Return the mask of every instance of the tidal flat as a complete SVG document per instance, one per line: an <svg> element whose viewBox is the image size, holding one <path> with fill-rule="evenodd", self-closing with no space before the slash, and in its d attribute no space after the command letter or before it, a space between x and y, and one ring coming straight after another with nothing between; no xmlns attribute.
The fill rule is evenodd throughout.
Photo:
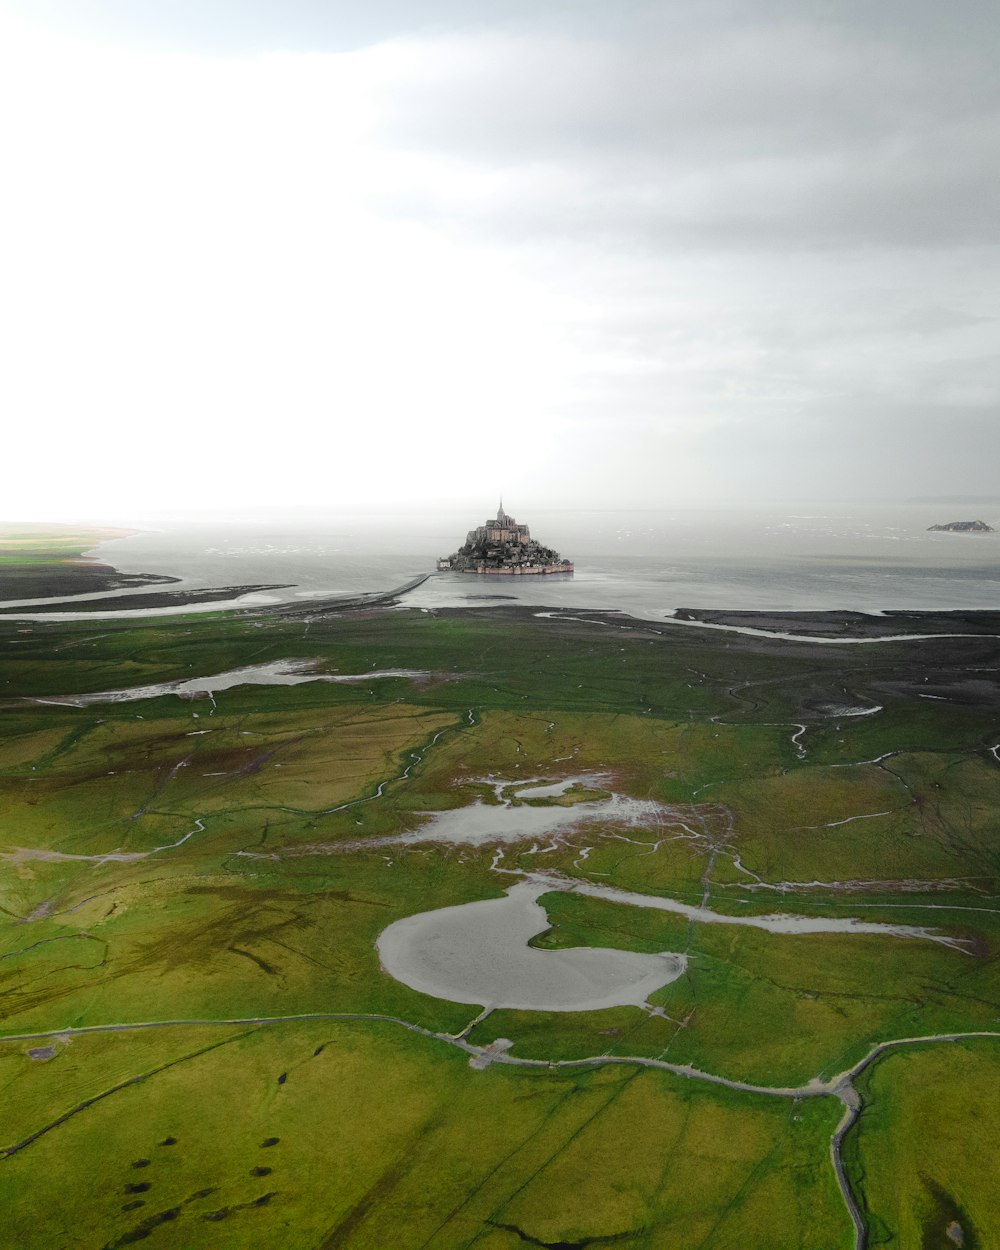
<svg viewBox="0 0 1000 1250"><path fill-rule="evenodd" d="M0 620L0 1075L0 1202L10 1246L110 1250L135 1244L196 1250L362 1248L513 1250L527 1244L690 1250L933 1244L994 1245L1000 1236L991 1178L1000 1164L1000 1107L988 1093L1000 1076L1000 905L997 901L1000 717L996 618L982 613L976 631L908 618L905 637L839 646L596 614L534 613L515 605L426 612L374 607L43 624ZM469 992L403 973L397 958L460 972ZM796 634L793 618L762 623Z"/></svg>
<svg viewBox="0 0 1000 1250"><path fill-rule="evenodd" d="M407 985L438 998L481 1005L491 1010L505 1008L550 1011L589 1011L628 1005L642 1007L654 992L683 974L687 958L669 952L653 955L610 949L532 950L529 941L549 928L546 912L537 899L549 889L547 882L526 880L508 888L504 897L437 909L398 920L380 934L377 947L384 970Z"/></svg>

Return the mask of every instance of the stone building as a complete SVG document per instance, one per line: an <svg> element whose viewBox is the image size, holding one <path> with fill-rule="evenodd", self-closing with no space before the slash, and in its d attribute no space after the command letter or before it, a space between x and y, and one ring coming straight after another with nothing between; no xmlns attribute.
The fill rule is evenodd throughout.
<svg viewBox="0 0 1000 1250"><path fill-rule="evenodd" d="M561 559L558 553L532 539L527 525L518 523L505 511L501 500L496 517L469 531L464 545L450 556L439 559L437 566L440 571L458 571L470 573L495 573L506 575L561 573L573 573L573 563Z"/></svg>

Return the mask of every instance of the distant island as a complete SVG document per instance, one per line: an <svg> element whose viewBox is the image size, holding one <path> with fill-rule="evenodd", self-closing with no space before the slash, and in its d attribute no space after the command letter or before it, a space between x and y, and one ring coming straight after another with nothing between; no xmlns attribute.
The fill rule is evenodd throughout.
<svg viewBox="0 0 1000 1250"><path fill-rule="evenodd" d="M934 525L928 528L928 532L935 531L940 531L966 533L994 533L994 529L980 519L970 521L955 521L944 524Z"/></svg>
<svg viewBox="0 0 1000 1250"><path fill-rule="evenodd" d="M573 573L574 567L570 561L561 559L559 553L531 538L528 526L517 522L505 512L501 501L496 518L468 532L464 545L451 555L437 560L437 570L479 574L523 575L534 574Z"/></svg>
<svg viewBox="0 0 1000 1250"><path fill-rule="evenodd" d="M949 495L922 495L908 497L905 502L915 504L977 506L984 505L1000 505L1000 495L963 495L951 494Z"/></svg>

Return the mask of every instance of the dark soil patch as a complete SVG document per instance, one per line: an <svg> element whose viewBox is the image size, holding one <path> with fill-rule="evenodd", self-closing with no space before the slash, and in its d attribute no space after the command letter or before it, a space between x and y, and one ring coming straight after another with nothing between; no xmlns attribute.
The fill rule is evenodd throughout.
<svg viewBox="0 0 1000 1250"><path fill-rule="evenodd" d="M263 971L269 975L276 975L278 970L257 955L250 951L245 950L235 945L230 945L228 949L235 953L248 959Z"/></svg>
<svg viewBox="0 0 1000 1250"><path fill-rule="evenodd" d="M929 1214L923 1219L921 1244L922 1250L953 1250L958 1245L964 1250L980 1250L980 1242L970 1219L948 1191L928 1176L922 1175L922 1180L932 1205Z"/></svg>
<svg viewBox="0 0 1000 1250"><path fill-rule="evenodd" d="M161 1225L175 1220L180 1213L180 1208L172 1208L150 1216L139 1225L125 1233L115 1241L107 1243L103 1250L119 1250L119 1247L129 1245L147 1238Z"/></svg>
<svg viewBox="0 0 1000 1250"><path fill-rule="evenodd" d="M51 605L35 605L30 610L32 614L65 611L81 612L118 611L167 607L230 600L249 593L286 589L288 584L247 585L175 591L154 590L144 594L125 595L112 599L74 600L68 604L60 601L57 596L125 588L129 585L160 584L164 581L175 582L181 579L170 578L122 584L116 579L101 585L90 581L83 583L76 579L55 581L50 572L43 579L22 579L16 589L8 583L3 586L4 598L34 598L51 597L56 601ZM20 613L26 609L0 607L0 614L11 612Z"/></svg>
<svg viewBox="0 0 1000 1250"><path fill-rule="evenodd" d="M184 1201L186 1203L202 1200L217 1192L218 1187L211 1187L197 1191Z"/></svg>
<svg viewBox="0 0 1000 1250"><path fill-rule="evenodd" d="M240 1211L260 1208L269 1204L272 1198L276 1196L276 1190L265 1194L249 1202L225 1207L212 1212L205 1213L201 1218L206 1221L217 1222L227 1218L231 1215Z"/></svg>

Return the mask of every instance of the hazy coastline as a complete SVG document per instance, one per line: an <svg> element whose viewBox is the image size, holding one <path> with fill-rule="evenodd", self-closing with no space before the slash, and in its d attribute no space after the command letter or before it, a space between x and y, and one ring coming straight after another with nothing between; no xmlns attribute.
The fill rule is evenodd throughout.
<svg viewBox="0 0 1000 1250"><path fill-rule="evenodd" d="M778 612L988 611L1000 604L1000 540L994 535L934 533L927 529L944 515L940 503L802 508L665 509L658 511L525 511L526 516L577 564L575 576L519 579L439 573L404 597L404 606L429 610L511 604L541 608L620 611L645 619L664 619L677 611ZM109 539L87 554L126 583L79 598L80 587L51 580L52 594L27 598L0 578L0 612L14 619L82 619L177 614L185 611L307 606L324 600L383 593L427 571L475 518L451 510L272 522L175 524ZM137 578L155 579L146 591L135 583Z"/></svg>

